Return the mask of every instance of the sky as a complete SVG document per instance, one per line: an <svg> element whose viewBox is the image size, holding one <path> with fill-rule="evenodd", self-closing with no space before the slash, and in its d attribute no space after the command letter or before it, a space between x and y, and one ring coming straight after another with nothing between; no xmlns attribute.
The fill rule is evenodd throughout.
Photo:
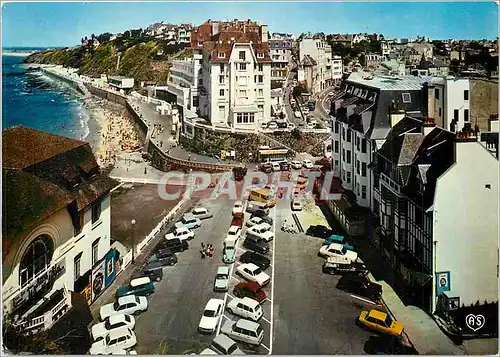
<svg viewBox="0 0 500 357"><path fill-rule="evenodd" d="M400 2L261 2L249 2L129 2L87 3L79 2L51 3L46 2L2 3L2 47L19 46L73 46L79 44L81 37L108 32L115 33L134 28L145 28L151 23L163 21L167 23L191 23L196 26L209 19L216 20L249 19L269 25L269 32L285 32L299 35L303 32L346 33L382 33L385 37L404 38L413 38L419 35L435 39L453 38L458 39L495 39L498 35L498 5L494 2Z"/></svg>

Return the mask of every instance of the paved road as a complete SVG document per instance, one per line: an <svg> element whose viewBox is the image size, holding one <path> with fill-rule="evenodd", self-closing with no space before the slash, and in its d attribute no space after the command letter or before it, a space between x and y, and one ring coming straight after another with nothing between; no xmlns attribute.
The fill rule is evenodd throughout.
<svg viewBox="0 0 500 357"><path fill-rule="evenodd" d="M352 297L348 294L335 288L338 277L327 275L321 272L322 259L317 256L321 244L321 240L300 234L288 234L278 230L276 238L274 308L274 331L273 354L307 354L311 355L320 354L364 354L363 347L365 342L372 333L364 330L355 325L355 321L363 307L370 309L370 305ZM285 218L290 224L291 218L289 202L280 201L277 206L277 227L281 227L281 223ZM300 219L303 212L297 213Z"/></svg>
<svg viewBox="0 0 500 357"><path fill-rule="evenodd" d="M329 119L330 106L329 93L336 90L336 87L329 87L319 93L317 97L317 101L315 111L315 115L320 118L324 120L325 119Z"/></svg>

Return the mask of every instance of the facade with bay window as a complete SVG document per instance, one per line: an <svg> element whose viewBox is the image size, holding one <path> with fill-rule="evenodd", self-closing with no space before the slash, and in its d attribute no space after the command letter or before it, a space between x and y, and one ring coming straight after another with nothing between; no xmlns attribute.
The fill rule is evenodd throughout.
<svg viewBox="0 0 500 357"><path fill-rule="evenodd" d="M3 304L5 313L11 313L23 321L27 315L38 317L22 323L27 330L36 330L48 328L54 323L54 316L59 317L71 307L70 291L77 291L76 285L81 276L91 271L96 264L104 259L110 250L110 203L109 192L116 182L101 173L88 143L54 135L20 126L4 130L3 135L3 194L6 205L3 218ZM51 301L48 305L54 308L46 312L46 300Z"/></svg>

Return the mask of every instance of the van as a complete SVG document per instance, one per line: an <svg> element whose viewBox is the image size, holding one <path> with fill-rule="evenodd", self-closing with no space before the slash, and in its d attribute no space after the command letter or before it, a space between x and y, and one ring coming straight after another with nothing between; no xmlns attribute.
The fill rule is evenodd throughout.
<svg viewBox="0 0 500 357"><path fill-rule="evenodd" d="M254 345L258 345L262 342L264 333L262 328L259 324L249 320L244 319L240 319L237 321L228 321L221 327L221 332L233 339L239 341Z"/></svg>

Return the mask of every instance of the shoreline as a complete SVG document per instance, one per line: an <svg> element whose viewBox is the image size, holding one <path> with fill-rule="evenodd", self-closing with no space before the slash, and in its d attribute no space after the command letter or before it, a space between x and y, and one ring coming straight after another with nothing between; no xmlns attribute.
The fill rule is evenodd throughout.
<svg viewBox="0 0 500 357"><path fill-rule="evenodd" d="M2 56L13 56L22 57L26 57L32 54L37 52L38 51L28 52L12 52L2 51Z"/></svg>

